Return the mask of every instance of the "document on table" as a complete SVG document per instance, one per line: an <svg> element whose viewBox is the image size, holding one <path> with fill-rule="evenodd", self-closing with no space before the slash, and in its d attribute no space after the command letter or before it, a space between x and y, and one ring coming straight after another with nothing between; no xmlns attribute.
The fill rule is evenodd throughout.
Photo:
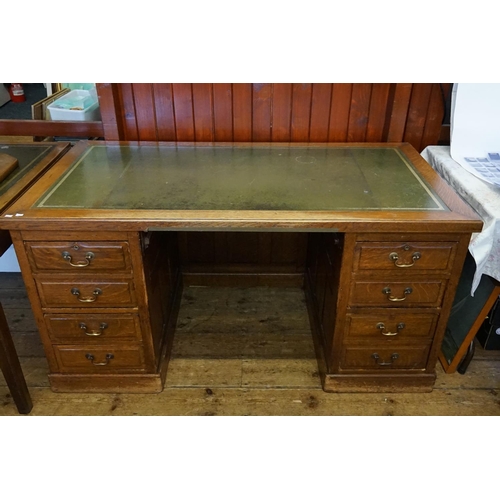
<svg viewBox="0 0 500 500"><path fill-rule="evenodd" d="M464 157L466 164L462 166L478 177L485 181L500 187L500 153L495 152L493 153L488 153L488 157Z"/></svg>

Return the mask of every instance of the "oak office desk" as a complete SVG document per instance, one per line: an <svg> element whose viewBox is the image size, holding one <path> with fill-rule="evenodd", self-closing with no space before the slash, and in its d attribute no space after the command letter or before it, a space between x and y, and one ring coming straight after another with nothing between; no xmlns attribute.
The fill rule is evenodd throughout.
<svg viewBox="0 0 500 500"><path fill-rule="evenodd" d="M227 235L269 242L266 272L252 272L251 266L236 265L223 278L246 284L280 283L276 276L287 272L286 259L273 263L273 245L284 234L297 234L307 247L301 256L291 256L299 279L295 284L304 285L324 390L333 391L429 391L434 383L436 361L471 234L483 224L409 144L153 144L81 142L57 164L0 220L0 228L10 230L49 363L51 388L55 391L159 392L163 387L183 281L207 280L204 274L189 273L182 247L186 235ZM217 282L217 265L207 282Z"/></svg>
<svg viewBox="0 0 500 500"><path fill-rule="evenodd" d="M6 153L18 160L18 167L0 183L0 213L2 213L60 157L69 149L69 143L16 143L0 142L0 153ZM32 403L10 333L3 309L0 303L0 365L13 399L20 413L29 413L32 407ZM2 256L12 243L8 231L0 231L0 256Z"/></svg>

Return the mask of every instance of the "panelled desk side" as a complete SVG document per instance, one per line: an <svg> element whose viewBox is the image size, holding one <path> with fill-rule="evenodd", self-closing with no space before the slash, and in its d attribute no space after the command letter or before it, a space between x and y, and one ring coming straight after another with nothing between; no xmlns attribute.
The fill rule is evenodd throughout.
<svg viewBox="0 0 500 500"><path fill-rule="evenodd" d="M429 391L433 387L437 357L472 232L479 231L483 223L409 144L192 144L98 143L105 150L91 150L97 143L81 142L55 166L0 221L0 228L10 230L49 363L51 387L56 391L161 392L164 383L182 287L183 272L179 257L178 233L186 231L249 232L305 232L308 236L304 283L323 386L326 391ZM256 177L247 173L260 170L262 154L275 166L268 178L284 169L290 174L286 181L272 180L270 191L283 182L294 196L283 195L279 208L265 198L257 208L247 205L263 195L264 187L245 200ZM381 155L400 155L410 172L394 196L404 209L380 206L358 207L370 195L369 204L391 199L380 173L389 167L396 178L400 172L376 159ZM149 174L156 182L175 183L179 176L184 179L177 189L189 191L175 202L176 188L164 203L179 206L157 207L158 197L149 199L134 191ZM337 178L319 185L314 177L324 167L312 165L319 158L332 170L343 165L354 170ZM210 173L220 166L233 171L231 193ZM79 191L86 184L104 185L110 177L115 179L104 196ZM163 166L164 156L173 155L182 163L186 154L191 163L175 174L175 164ZM100 171L89 163L74 167L81 157L101 154ZM333 206L351 199L342 192L355 188L353 209ZM193 182L200 196L189 198L201 206L186 210L186 198L193 195L189 182ZM57 187L71 184L74 173L75 197ZM406 205L410 196L425 204L414 209ZM67 205L55 209L50 200L58 197ZM189 177L193 160L202 174ZM84 176L85 171L103 176L101 181ZM309 186L314 195L308 198L300 186ZM328 198L329 187L337 192L337 198ZM127 189L135 208L127 207ZM360 191L357 184L367 181L366 189ZM81 200L92 200L87 209ZM206 194L219 193L207 201ZM156 171L155 161L165 170ZM258 177L256 183L269 181Z"/></svg>

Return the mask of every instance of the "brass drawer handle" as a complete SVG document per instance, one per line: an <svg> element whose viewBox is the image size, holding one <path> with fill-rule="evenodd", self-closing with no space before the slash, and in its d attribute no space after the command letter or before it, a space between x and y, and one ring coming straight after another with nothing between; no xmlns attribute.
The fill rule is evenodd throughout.
<svg viewBox="0 0 500 500"><path fill-rule="evenodd" d="M107 354L106 355L106 361L104 362L100 362L98 363L94 362L94 358L95 359L93 355L89 353L88 353L84 356L95 366L105 366L109 364L110 360L114 358L114 355L109 353Z"/></svg>
<svg viewBox="0 0 500 500"><path fill-rule="evenodd" d="M391 291L390 287L385 287L381 292L387 295L389 300L393 302L400 302L406 300L407 296L407 295L411 294L413 290L412 289L411 287L407 287L404 291L404 297L399 298L391 296Z"/></svg>
<svg viewBox="0 0 500 500"><path fill-rule="evenodd" d="M79 324L79 327L83 330L86 335L91 336L100 336L108 326L106 322L101 323L99 327L99 330L94 330L88 331L87 328L86 324L82 322L82 323Z"/></svg>
<svg viewBox="0 0 500 500"><path fill-rule="evenodd" d="M78 301L85 303L88 303L95 302L100 294L102 294L102 290L98 288L96 288L93 292L93 297L85 298L80 298L80 292L78 288L71 288L71 293L76 296L77 296Z"/></svg>
<svg viewBox="0 0 500 500"><path fill-rule="evenodd" d="M399 334L401 330L405 327L405 323L399 323L397 326L397 331L395 332L384 332L385 326L383 322L378 322L380 323L377 323L376 327L381 330L382 335L387 336L394 336Z"/></svg>
<svg viewBox="0 0 500 500"><path fill-rule="evenodd" d="M393 353L391 356L391 361L389 362L381 362L380 359L379 355L377 353L373 353L372 356L375 360L376 364L379 366L391 366L394 362L395 360L399 358L399 354L397 353Z"/></svg>
<svg viewBox="0 0 500 500"><path fill-rule="evenodd" d="M81 261L74 263L72 261L72 257L70 253L66 251L65 250L62 254L63 259L67 261L72 267L86 267L90 264L92 259L94 259L95 256L93 252L87 252L85 255L85 261Z"/></svg>
<svg viewBox="0 0 500 500"><path fill-rule="evenodd" d="M401 268L408 268L414 266L417 260L418 260L422 257L421 256L420 252L414 252L412 256L412 263L410 264L399 264L398 261L399 257L397 253L393 252L389 254L389 258L393 261L395 266Z"/></svg>

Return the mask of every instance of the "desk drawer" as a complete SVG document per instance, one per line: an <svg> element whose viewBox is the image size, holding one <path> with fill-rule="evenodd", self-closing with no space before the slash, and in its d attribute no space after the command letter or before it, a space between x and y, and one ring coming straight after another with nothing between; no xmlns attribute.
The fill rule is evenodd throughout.
<svg viewBox="0 0 500 500"><path fill-rule="evenodd" d="M132 279L94 280L87 280L72 278L57 280L46 278L35 278L42 306L43 307L63 308L68 307L91 308L106 307L127 307L134 306L136 302L135 297Z"/></svg>
<svg viewBox="0 0 500 500"><path fill-rule="evenodd" d="M356 244L353 271L374 270L414 270L416 271L427 270L450 272L457 246L457 242L410 242L406 243L392 242L360 242Z"/></svg>
<svg viewBox="0 0 500 500"><path fill-rule="evenodd" d="M440 307L446 287L447 280L433 280L419 281L415 280L401 281L397 281L390 279L386 281L356 281L352 283L350 293L350 306L386 307L409 307L413 306L422 307Z"/></svg>
<svg viewBox="0 0 500 500"><path fill-rule="evenodd" d="M26 242L25 246L33 272L39 272L56 270L70 272L93 272L97 270L122 271L129 271L131 267L128 242L40 242Z"/></svg>
<svg viewBox="0 0 500 500"><path fill-rule="evenodd" d="M342 369L357 370L387 370L410 369L424 369L427 362L429 350L429 345L424 346L400 348L398 347L355 347L349 346L344 349L340 365Z"/></svg>
<svg viewBox="0 0 500 500"><path fill-rule="evenodd" d="M146 367L144 354L142 346L138 345L128 346L112 346L114 345L96 347L90 346L83 347L79 345L54 345L53 347L59 367L60 372L65 373L100 373L119 372L117 373L144 371Z"/></svg>
<svg viewBox="0 0 500 500"><path fill-rule="evenodd" d="M399 343L407 341L419 341L432 338L438 316L438 312L422 313L417 313L407 309L401 310L387 309L379 312L361 313L362 314L351 313L347 314L346 328L344 341L363 341L367 340L377 342L397 341Z"/></svg>
<svg viewBox="0 0 500 500"><path fill-rule="evenodd" d="M67 315L64 316L52 314L46 314L44 317L51 340L56 343L82 343L94 345L112 342L141 341L141 332L139 320L139 316L132 314L89 314Z"/></svg>

